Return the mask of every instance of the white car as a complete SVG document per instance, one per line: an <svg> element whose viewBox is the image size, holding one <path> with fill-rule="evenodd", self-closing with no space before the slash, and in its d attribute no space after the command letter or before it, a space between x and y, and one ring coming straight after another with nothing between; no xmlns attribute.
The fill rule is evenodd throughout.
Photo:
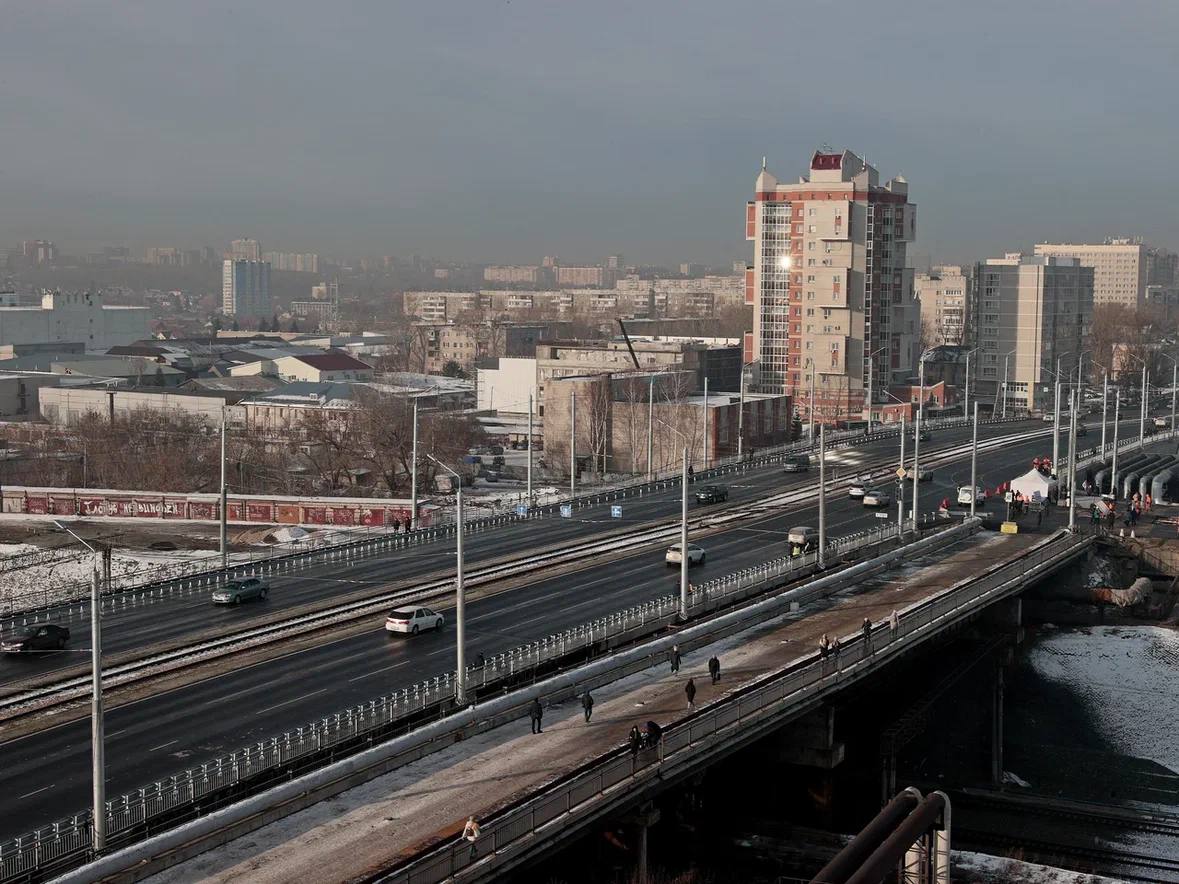
<svg viewBox="0 0 1179 884"><path fill-rule="evenodd" d="M701 547L689 543L687 547L688 563L689 567L695 565L704 563L705 559L705 551ZM665 555L665 562L670 565L680 565L682 561L681 545L677 543L669 547Z"/></svg>
<svg viewBox="0 0 1179 884"><path fill-rule="evenodd" d="M1162 417L1156 417L1153 421L1155 427L1161 429L1167 429L1169 425L1169 419Z"/></svg>
<svg viewBox="0 0 1179 884"><path fill-rule="evenodd" d="M863 479L856 479L848 486L848 497L854 499L862 499L867 492L867 482Z"/></svg>
<svg viewBox="0 0 1179 884"><path fill-rule="evenodd" d="M891 493L882 489L877 489L867 492L863 497L862 503L866 507L883 507L891 505L893 499Z"/></svg>
<svg viewBox="0 0 1179 884"><path fill-rule="evenodd" d="M919 481L923 482L932 480L933 476L933 471L925 466L918 467ZM906 479L910 481L913 479L913 468L911 467L906 469Z"/></svg>
<svg viewBox="0 0 1179 884"><path fill-rule="evenodd" d="M969 507L971 504L971 491L970 486L960 486L957 491L957 503L962 506ZM984 489L980 486L976 486L975 491L975 501L976 505L985 505L987 499Z"/></svg>
<svg viewBox="0 0 1179 884"><path fill-rule="evenodd" d="M442 615L427 608L421 607L406 607L393 610L386 619L385 628L387 632L396 633L417 634L421 631L429 629L441 629L444 623L444 619Z"/></svg>

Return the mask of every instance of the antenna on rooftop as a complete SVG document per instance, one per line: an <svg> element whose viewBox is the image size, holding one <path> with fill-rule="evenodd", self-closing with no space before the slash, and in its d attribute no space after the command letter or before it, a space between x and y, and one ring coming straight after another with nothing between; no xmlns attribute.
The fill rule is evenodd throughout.
<svg viewBox="0 0 1179 884"><path fill-rule="evenodd" d="M767 166L767 159L765 155L763 155L762 160L762 164L761 166L762 170L765 170Z"/></svg>

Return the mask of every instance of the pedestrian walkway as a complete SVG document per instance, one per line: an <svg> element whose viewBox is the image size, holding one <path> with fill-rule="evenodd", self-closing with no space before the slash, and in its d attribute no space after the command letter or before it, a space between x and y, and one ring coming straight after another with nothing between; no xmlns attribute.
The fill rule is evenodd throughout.
<svg viewBox="0 0 1179 884"><path fill-rule="evenodd" d="M836 596L684 655L677 674L666 663L594 691L593 719L586 723L580 697L544 710L543 734L531 734L529 721L522 719L469 739L147 879L156 882L245 882L265 884L305 879L308 869L315 869L317 882L343 881L370 874L441 839L461 837L469 816L483 821L496 810L599 755L625 743L631 727L653 720L663 725L686 716L685 683L694 679L696 707L703 707L735 689L783 669L797 659L815 654L823 633L847 642L860 633L865 617L878 626L886 624L892 612L924 600L967 577L1023 551L1043 537L1009 536L986 532L961 542L941 560L929 565L907 564L894 573L853 586ZM714 654L720 662L720 680L715 685L709 676L708 661Z"/></svg>

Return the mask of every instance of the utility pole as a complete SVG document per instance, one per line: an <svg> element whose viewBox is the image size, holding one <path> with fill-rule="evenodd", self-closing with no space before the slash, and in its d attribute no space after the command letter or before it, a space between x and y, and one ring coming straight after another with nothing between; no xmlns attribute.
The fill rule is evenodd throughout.
<svg viewBox="0 0 1179 884"><path fill-rule="evenodd" d="M821 424L819 430L819 515L818 564L821 569L825 564L826 534L826 512L825 447L825 425Z"/></svg>
<svg viewBox="0 0 1179 884"><path fill-rule="evenodd" d="M571 389L570 396L570 494L571 500L576 494L576 435L575 431L576 425L576 394L575 389Z"/></svg>
<svg viewBox="0 0 1179 884"><path fill-rule="evenodd" d="M681 549L680 586L680 620L685 622L688 618L689 594L688 572L689 564L688 539L688 487L689 483L688 464L688 448L685 444L682 449L682 470L681 483L682 487L681 502L681 532L680 545Z"/></svg>
<svg viewBox="0 0 1179 884"><path fill-rule="evenodd" d="M1111 466L1110 493L1117 499L1116 477L1117 471L1118 445L1120 410L1120 390L1115 390L1115 418L1113 434L1113 452Z"/></svg>
<svg viewBox="0 0 1179 884"><path fill-rule="evenodd" d="M1173 437L1176 427L1175 421L1176 419L1176 385L1179 380L1179 363L1172 359L1173 363L1172 396L1171 397L1171 415L1170 428Z"/></svg>
<svg viewBox="0 0 1179 884"><path fill-rule="evenodd" d="M1053 472L1059 475L1059 453L1060 409L1061 387L1059 376L1057 375L1055 385L1054 419L1053 424L1054 430L1052 464Z"/></svg>
<svg viewBox="0 0 1179 884"><path fill-rule="evenodd" d="M924 401L924 377L925 353L922 353L919 365L919 381L920 393L915 428L914 453L912 518L914 531L918 531L918 521L919 515L918 510L920 473L919 468L919 451Z"/></svg>
<svg viewBox="0 0 1179 884"><path fill-rule="evenodd" d="M872 429L872 418L874 359L871 353L868 359L867 411L867 422L866 433L870 436ZM870 342L868 346L870 349Z"/></svg>
<svg viewBox="0 0 1179 884"><path fill-rule="evenodd" d="M703 427L703 452L702 459L703 469L707 470L709 466L709 424L708 401L709 397L708 386L708 378L704 377Z"/></svg>
<svg viewBox="0 0 1179 884"><path fill-rule="evenodd" d="M1005 355L1004 372L1004 376L1002 388L1002 408L1001 415L1004 420L1007 416L1008 382L1009 372L1009 358L1011 354Z"/></svg>
<svg viewBox="0 0 1179 884"><path fill-rule="evenodd" d="M1145 441L1145 425L1147 406L1148 387L1146 363L1144 359L1142 373L1142 388L1141 397L1140 420L1139 447L1144 447Z"/></svg>
<svg viewBox="0 0 1179 884"><path fill-rule="evenodd" d="M1103 398L1102 421L1101 452L1101 457L1103 461L1106 454L1106 433L1108 421L1108 372L1103 370Z"/></svg>
<svg viewBox="0 0 1179 884"><path fill-rule="evenodd" d="M809 423L809 429L808 442L811 447L814 443L814 425L815 403L815 369L813 357L811 361L810 382Z"/></svg>
<svg viewBox="0 0 1179 884"><path fill-rule="evenodd" d="M455 702L459 707L467 704L467 687L465 653L465 629L464 532L463 483L462 476L456 471L440 461L432 455L426 454L428 458L451 475L456 486L456 604L455 608L456 626L456 675Z"/></svg>
<svg viewBox="0 0 1179 884"><path fill-rule="evenodd" d="M965 378L964 413L964 419L968 418L970 414L969 408L970 388L970 358L973 351L969 351L966 355Z"/></svg>
<svg viewBox="0 0 1179 884"><path fill-rule="evenodd" d="M973 415L972 448L971 459L971 490L970 515L973 519L976 515L977 493L977 455L978 433L978 402L974 402Z"/></svg>
<svg viewBox="0 0 1179 884"><path fill-rule="evenodd" d="M739 461L743 460L744 413L745 395L745 368L743 364L740 375L739 392L738 433L737 444L737 456Z"/></svg>
<svg viewBox="0 0 1179 884"><path fill-rule="evenodd" d="M228 567L227 520L227 466L226 462L227 432L225 407L222 405L221 438L221 478L220 501L220 518L219 541L221 564L223 570Z"/></svg>
<svg viewBox="0 0 1179 884"><path fill-rule="evenodd" d="M92 578L91 605L92 707L92 751L93 849L95 854L100 854L105 850L107 829L105 790L104 735L104 715L102 689L101 607L100 577L98 566L95 562Z"/></svg>
<svg viewBox="0 0 1179 884"><path fill-rule="evenodd" d="M1075 487L1076 469L1076 442L1078 393L1074 390L1072 394L1069 448L1068 481L1069 504L1068 527L1070 532L1075 533L1076 527L1075 519L1076 515Z"/></svg>
<svg viewBox="0 0 1179 884"><path fill-rule="evenodd" d="M411 511L410 520L411 530L415 530L418 526L418 497L417 493L418 485L418 402L416 397L412 404L412 450L411 473Z"/></svg>
<svg viewBox="0 0 1179 884"><path fill-rule="evenodd" d="M533 394L529 393L528 401L527 469L526 472L527 496L530 507L533 503L533 478L532 474L533 470Z"/></svg>
<svg viewBox="0 0 1179 884"><path fill-rule="evenodd" d="M649 482L654 481L653 460L653 408L654 386L654 375L652 375L649 380L648 417L647 450L647 478Z"/></svg>
<svg viewBox="0 0 1179 884"><path fill-rule="evenodd" d="M898 532L903 532L904 488L905 453L905 438L906 438L904 413L901 414L900 437L900 456L898 478L896 484L898 490L897 513L897 520Z"/></svg>

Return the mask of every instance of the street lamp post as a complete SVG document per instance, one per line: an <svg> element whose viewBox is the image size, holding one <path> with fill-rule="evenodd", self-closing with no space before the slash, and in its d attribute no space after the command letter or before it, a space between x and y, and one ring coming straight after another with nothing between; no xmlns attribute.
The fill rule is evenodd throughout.
<svg viewBox="0 0 1179 884"><path fill-rule="evenodd" d="M1173 437L1175 430L1176 406L1176 384L1179 379L1179 360L1167 354L1159 352L1158 355L1172 362L1173 368L1171 391L1171 409L1170 430Z"/></svg>
<svg viewBox="0 0 1179 884"><path fill-rule="evenodd" d="M897 483L898 493L898 499L897 503L898 509L897 518L898 532L903 532L904 490L905 458L905 417L903 413L901 414L900 439L900 457Z"/></svg>
<svg viewBox="0 0 1179 884"><path fill-rule="evenodd" d="M681 554L680 571L680 601L679 620L686 621L689 615L688 546L688 504L689 464L687 438L684 433L664 421L658 420L661 424L681 438L682 447L680 550Z"/></svg>
<svg viewBox="0 0 1179 884"><path fill-rule="evenodd" d="M455 614L456 620L456 676L455 703L460 706L466 705L467 695L465 653L465 596L464 573L464 519L462 490L463 484L461 475L432 455L426 454L428 458L451 475L456 483L456 604Z"/></svg>
<svg viewBox="0 0 1179 884"><path fill-rule="evenodd" d="M868 354L868 378L867 401L867 433L870 434L872 430L872 408L874 400L873 391L874 367L874 357L880 353L887 349L887 347L882 347Z"/></svg>
<svg viewBox="0 0 1179 884"><path fill-rule="evenodd" d="M808 442L809 446L814 444L814 425L815 403L815 367L813 358L812 357L810 369L809 421Z"/></svg>
<svg viewBox="0 0 1179 884"><path fill-rule="evenodd" d="M220 503L219 543L221 566L223 570L228 568L227 517L227 459L226 455L227 441L226 408L222 405L220 443L221 472Z"/></svg>
<svg viewBox="0 0 1179 884"><path fill-rule="evenodd" d="M416 397L412 404L413 419L412 434L411 489L411 504L410 525L412 531L418 527L418 506L417 501L418 479L418 402Z"/></svg>
<svg viewBox="0 0 1179 884"><path fill-rule="evenodd" d="M1009 357L1018 351L1014 349L1005 354L1004 359L1004 375L1002 389L1002 407L1001 416L1006 419L1007 416L1008 385L1009 373Z"/></svg>
<svg viewBox="0 0 1179 884"><path fill-rule="evenodd" d="M533 394L529 393L528 406L527 468L526 473L527 495L528 503L530 507L534 504L533 491Z"/></svg>
<svg viewBox="0 0 1179 884"><path fill-rule="evenodd" d="M971 484L970 493L971 497L970 510L971 519L976 516L977 491L977 454L978 432L978 402L974 402L973 415L972 448L971 457Z"/></svg>
<svg viewBox="0 0 1179 884"><path fill-rule="evenodd" d="M1111 466L1110 492L1115 500L1117 499L1117 492L1116 481L1117 471L1119 424L1120 420L1120 390L1115 390L1115 417L1113 435L1113 450Z"/></svg>
<svg viewBox="0 0 1179 884"><path fill-rule="evenodd" d="M107 824L105 793L104 717L101 660L102 656L100 570L99 560L101 555L98 550L60 521L55 521L56 526L69 534L93 553L95 558L91 584L91 620L92 708L91 713L92 735L91 747L92 761L92 787L93 849L96 854L106 850Z"/></svg>
<svg viewBox="0 0 1179 884"><path fill-rule="evenodd" d="M1068 526L1070 532L1076 533L1076 502L1075 498L1076 458L1077 404L1079 400L1078 391L1074 390L1071 396L1071 412L1067 485L1068 485L1069 503Z"/></svg>
<svg viewBox="0 0 1179 884"><path fill-rule="evenodd" d="M919 459L920 436L923 417L924 397L924 373L925 359L928 351L924 351L919 358L919 400L916 419L914 446L913 504L912 509L913 528L916 533L918 529L919 484L920 478Z"/></svg>
<svg viewBox="0 0 1179 884"><path fill-rule="evenodd" d="M976 347L967 352L966 357L965 373L964 384L965 388L964 403L964 419L969 419L970 415L969 405L970 393L970 363L971 355L981 349Z"/></svg>
<svg viewBox="0 0 1179 884"><path fill-rule="evenodd" d="M817 559L820 568L824 567L825 561L826 535L826 502L825 443L825 425L821 424L819 430L819 477L820 481L819 494L819 533Z"/></svg>

